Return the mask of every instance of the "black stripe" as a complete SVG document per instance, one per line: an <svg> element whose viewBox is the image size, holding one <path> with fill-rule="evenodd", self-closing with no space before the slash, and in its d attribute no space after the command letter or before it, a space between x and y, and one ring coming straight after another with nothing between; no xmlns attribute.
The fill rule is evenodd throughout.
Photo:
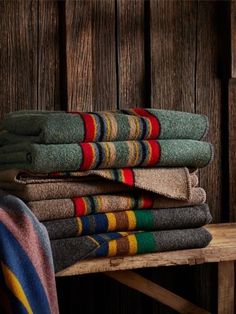
<svg viewBox="0 0 236 314"><path fill-rule="evenodd" d="M94 213L95 211L95 205L94 198L91 196L87 196L91 210L91 213Z"/></svg>
<svg viewBox="0 0 236 314"><path fill-rule="evenodd" d="M139 143L141 146L141 151L142 157L140 163L139 162L138 166L142 165L142 164L145 160L147 156L147 149L145 145L141 140Z"/></svg>
<svg viewBox="0 0 236 314"><path fill-rule="evenodd" d="M94 143L94 146L95 144L98 151L98 159L97 163L94 168L94 169L98 169L100 166L103 160L103 151L102 147L100 143Z"/></svg>
<svg viewBox="0 0 236 314"><path fill-rule="evenodd" d="M104 133L105 127L103 118L97 113L94 113L94 115L98 117L99 122L100 130L99 129L100 133L99 136L97 140L99 142L101 142L102 141L104 137Z"/></svg>
<svg viewBox="0 0 236 314"><path fill-rule="evenodd" d="M146 121L144 118L140 117L140 127L142 131L141 136L140 140L141 138L141 140L145 139L146 135L147 128Z"/></svg>

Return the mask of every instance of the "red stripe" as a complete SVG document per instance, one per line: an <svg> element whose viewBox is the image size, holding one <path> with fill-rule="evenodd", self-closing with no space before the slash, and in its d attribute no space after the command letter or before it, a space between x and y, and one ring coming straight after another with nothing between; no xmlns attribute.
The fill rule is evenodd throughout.
<svg viewBox="0 0 236 314"><path fill-rule="evenodd" d="M143 201L142 199L143 203L143 208L152 208L153 206L153 198L147 196L143 196Z"/></svg>
<svg viewBox="0 0 236 314"><path fill-rule="evenodd" d="M148 161L148 166L153 166L157 165L158 162L160 158L160 143L159 145L158 141L152 140L146 142L150 145L150 147L151 149L149 163Z"/></svg>
<svg viewBox="0 0 236 314"><path fill-rule="evenodd" d="M54 176L57 177L61 176L61 173L59 172L54 172L49 174L54 177Z"/></svg>
<svg viewBox="0 0 236 314"><path fill-rule="evenodd" d="M84 142L93 142L95 139L95 122L92 115L90 114L84 113L82 113L80 114L84 122L84 127L85 131Z"/></svg>
<svg viewBox="0 0 236 314"><path fill-rule="evenodd" d="M75 210L75 216L77 217L84 216L86 212L85 202L83 198L81 197L76 197L78 198L73 198L72 200L74 204Z"/></svg>
<svg viewBox="0 0 236 314"><path fill-rule="evenodd" d="M80 144L82 151L83 157L83 161L80 167L80 170L87 170L91 169L91 167L93 163L94 159L94 155L91 143L82 143Z"/></svg>
<svg viewBox="0 0 236 314"><path fill-rule="evenodd" d="M151 126L150 139L154 139L158 138L158 137L160 133L160 124L158 118L146 110L142 108L136 108L132 110L140 116L143 117L147 118L150 122Z"/></svg>
<svg viewBox="0 0 236 314"><path fill-rule="evenodd" d="M130 168L126 168L121 170L123 174L124 179L124 183L130 186L134 186L134 174L132 169Z"/></svg>

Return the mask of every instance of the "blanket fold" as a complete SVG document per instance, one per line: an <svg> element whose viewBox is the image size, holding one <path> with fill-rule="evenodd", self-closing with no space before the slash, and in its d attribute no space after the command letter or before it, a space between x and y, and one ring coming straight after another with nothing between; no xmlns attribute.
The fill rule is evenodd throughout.
<svg viewBox="0 0 236 314"><path fill-rule="evenodd" d="M29 313L42 314L40 313L50 314L59 313L57 301L55 278L50 244L47 232L45 228L35 217L23 202L19 199L13 196L1 194L0 199L0 276L1 280L0 287L0 292L4 293L5 297L1 299L1 306L9 313Z"/></svg>
<svg viewBox="0 0 236 314"><path fill-rule="evenodd" d="M75 197L70 199L58 199L35 201L28 202L27 205L39 220L40 221L59 219L66 218L78 217L91 214L113 212L129 210L140 209L183 207L196 205L200 205L206 202L206 192L201 188L192 188L191 197L187 200L178 200L165 197L151 193L143 192L137 193L137 191L133 193L130 190L130 193L111 194L107 195L105 194L90 196Z"/></svg>
<svg viewBox="0 0 236 314"><path fill-rule="evenodd" d="M169 198L177 200L191 200L194 188L198 183L198 178L196 172L191 172L186 168L126 168L124 169L117 169L95 170L84 172L56 173L49 175L23 173L19 170L9 170L0 172L0 187L5 189L27 201L34 201L56 199L61 199L102 194L108 194L122 192L132 192L133 188L154 193ZM88 180L91 176L93 178ZM109 181L113 182L112 185Z"/></svg>
<svg viewBox="0 0 236 314"><path fill-rule="evenodd" d="M170 230L150 232L128 232L110 233L88 236L54 240L51 241L51 244L55 267L55 271L58 272L72 265L80 260L87 258L102 257L108 257L158 252L186 249L201 248L208 245L212 238L211 234L205 229L202 227L200 228L177 230Z"/></svg>
<svg viewBox="0 0 236 314"><path fill-rule="evenodd" d="M96 234L117 231L142 230L146 231L155 230L183 229L200 227L210 222L212 218L207 203L199 206L180 208L158 209L126 211L102 214L99 214L84 216L77 218L62 219L42 222L47 229L50 240L86 235Z"/></svg>
<svg viewBox="0 0 236 314"><path fill-rule="evenodd" d="M59 171L69 171L97 169L101 169L139 167L184 167L201 168L206 166L213 159L213 149L211 143L189 140L147 140L145 141L131 141L71 144L45 145L23 143L12 145L7 145L0 148L0 170L16 168L45 173Z"/></svg>
<svg viewBox="0 0 236 314"><path fill-rule="evenodd" d="M13 112L6 115L2 123L2 129L6 129L0 135L0 145L12 144L22 142L27 142L47 144L58 144L88 142L108 142L134 140L157 139L191 139L200 140L206 133L208 129L208 118L204 115L176 111L156 109L135 108L127 110L95 112L94 113L78 112L71 113L61 112L39 111L23 111Z"/></svg>

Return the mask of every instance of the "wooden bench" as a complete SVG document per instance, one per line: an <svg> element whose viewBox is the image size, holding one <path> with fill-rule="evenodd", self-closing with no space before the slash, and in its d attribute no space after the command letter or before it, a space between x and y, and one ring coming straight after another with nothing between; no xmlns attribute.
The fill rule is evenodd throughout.
<svg viewBox="0 0 236 314"><path fill-rule="evenodd" d="M213 240L207 248L158 253L154 253L132 256L105 258L94 259L81 261L56 274L56 276L69 276L94 273L101 272L117 281L145 294L181 313L209 313L209 312L193 304L187 300L177 295L130 270L139 268L180 265L192 265L215 262L218 263L218 314L234 314L234 286L235 282L234 271L234 262L236 259L236 222L229 224L218 224L205 226L213 236Z"/></svg>

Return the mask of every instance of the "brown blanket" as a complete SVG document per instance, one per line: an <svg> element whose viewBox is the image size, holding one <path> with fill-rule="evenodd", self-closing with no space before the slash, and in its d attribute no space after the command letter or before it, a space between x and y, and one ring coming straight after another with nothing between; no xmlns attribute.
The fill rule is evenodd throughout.
<svg viewBox="0 0 236 314"><path fill-rule="evenodd" d="M108 195L104 194L92 196L88 196L63 199L57 199L37 201L28 202L28 206L40 221L76 217L97 213L115 212L129 210L142 209L157 208L155 209L163 208L180 207L198 205L203 204L206 200L206 192L201 188L192 188L192 194L189 200L177 200L157 195L153 193L144 192L138 193L120 193Z"/></svg>
<svg viewBox="0 0 236 314"><path fill-rule="evenodd" d="M27 201L32 201L48 199L62 199L89 195L106 194L131 191L129 189L137 188L176 200L191 200L193 189L198 183L196 172L190 173L187 168L163 168L137 169L133 169L94 170L94 171L47 175L34 175L15 170L4 171L0 172L0 188L7 190L11 193L16 195ZM109 181L113 181L112 185Z"/></svg>

